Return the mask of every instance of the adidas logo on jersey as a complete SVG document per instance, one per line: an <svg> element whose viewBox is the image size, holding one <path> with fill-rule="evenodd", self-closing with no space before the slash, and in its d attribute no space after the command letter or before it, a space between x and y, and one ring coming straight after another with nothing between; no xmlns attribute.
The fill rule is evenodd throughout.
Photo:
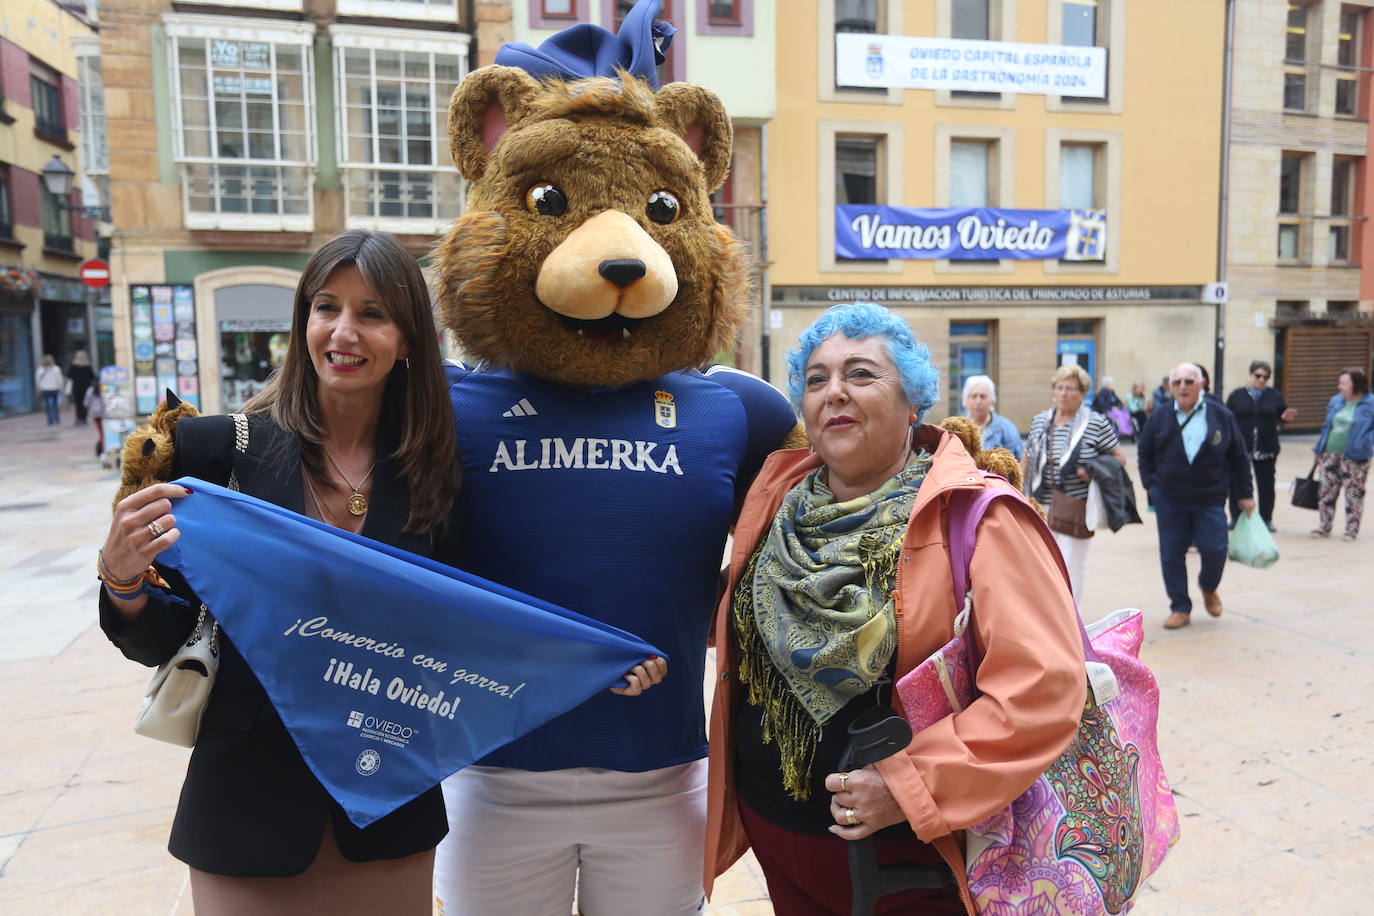
<svg viewBox="0 0 1374 916"><path fill-rule="evenodd" d="M527 398L523 398L502 414L503 417L514 417L533 416L539 413Z"/></svg>

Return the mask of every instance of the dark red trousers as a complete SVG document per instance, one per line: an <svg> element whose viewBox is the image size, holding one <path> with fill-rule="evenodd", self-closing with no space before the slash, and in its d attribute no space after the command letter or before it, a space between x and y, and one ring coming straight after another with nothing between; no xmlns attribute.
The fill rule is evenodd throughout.
<svg viewBox="0 0 1374 916"><path fill-rule="evenodd" d="M749 841L766 879L776 916L849 916L852 891L845 841L830 834L818 835L796 833L769 823L741 803L739 807ZM878 899L876 916L964 916L965 910L959 898L957 884L945 888L908 890ZM877 838L877 857L880 865L910 862L922 864L944 864L936 848L909 835Z"/></svg>

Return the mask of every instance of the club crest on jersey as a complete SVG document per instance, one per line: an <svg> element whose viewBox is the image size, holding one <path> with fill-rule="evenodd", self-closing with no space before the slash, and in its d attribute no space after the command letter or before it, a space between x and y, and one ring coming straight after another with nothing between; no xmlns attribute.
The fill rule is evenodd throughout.
<svg viewBox="0 0 1374 916"><path fill-rule="evenodd" d="M675 428L677 424L675 403L673 394L663 390L656 390L654 394L654 415L655 423L662 428L669 429Z"/></svg>

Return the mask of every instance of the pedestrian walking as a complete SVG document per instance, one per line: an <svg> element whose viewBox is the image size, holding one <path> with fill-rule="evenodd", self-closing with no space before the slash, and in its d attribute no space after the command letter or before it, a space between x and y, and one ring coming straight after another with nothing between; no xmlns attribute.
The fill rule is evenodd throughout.
<svg viewBox="0 0 1374 916"><path fill-rule="evenodd" d="M456 486L454 430L427 288L414 257L392 236L352 229L326 243L306 264L296 290L289 348L283 366L240 414L187 419L177 426L172 476L192 475L304 513L315 519L421 555L434 555L439 532L448 524ZM266 694L226 633L219 633L220 665L181 793L168 849L189 866L194 908L198 914L268 913L431 914L434 848L449 828L438 785L363 830L353 824L308 768ZM172 504L186 490L166 483L143 488L120 501L101 555L100 625L127 657L153 667L166 661L196 626L198 598L186 588L172 594L151 585L152 559L180 538Z"/></svg>
<svg viewBox="0 0 1374 916"><path fill-rule="evenodd" d="M980 584L975 626L987 648L978 669L979 698L879 765L839 771L851 722L892 700L890 684L947 642L963 601L956 601L946 543L948 495L1007 486L983 475L956 436L918 421L936 398L937 375L926 349L897 315L877 305L863 303L832 308L807 330L788 360L789 393L801 412L812 448L774 452L760 472L743 503L715 631L721 641L710 739L706 887L752 845L778 914L848 915L852 898L846 842L874 836L879 860L944 867L934 842L1002 810L1055 759L1075 732L1085 697L1082 650L1073 603L1043 528L1016 499L995 500L977 537L971 577ZM963 914L961 870L943 887L904 890L883 898L878 913Z"/></svg>
<svg viewBox="0 0 1374 916"><path fill-rule="evenodd" d="M1161 569L1171 608L1163 627L1174 630L1190 624L1192 604L1188 590L1186 556L1189 544L1195 544L1202 560L1198 580L1207 613L1219 617L1224 609L1218 590L1226 562L1228 534L1225 507L1229 493L1237 495L1239 509L1248 513L1254 510L1250 465L1239 428L1232 413L1217 400L1203 396L1202 373L1196 364L1182 363L1172 371L1170 382L1174 400L1172 410L1157 410L1150 418L1137 449L1141 481L1152 497L1157 523Z"/></svg>
<svg viewBox="0 0 1374 916"><path fill-rule="evenodd" d="M35 373L36 386L40 394L48 426L60 424L60 407L66 381L63 372L52 355L46 353L42 358L41 364Z"/></svg>
<svg viewBox="0 0 1374 916"><path fill-rule="evenodd" d="M1337 393L1329 401L1324 422L1315 448L1321 473L1318 502L1318 527L1310 533L1313 538L1329 537L1334 522L1336 503L1343 486L1345 490L1346 523L1343 540L1350 542L1358 537L1370 460L1374 450L1374 396L1369 393L1368 379L1363 369L1349 368L1340 373Z"/></svg>
<svg viewBox="0 0 1374 916"><path fill-rule="evenodd" d="M1245 448L1251 461L1260 516L1271 532L1277 530L1273 523L1275 467L1280 448L1278 432L1280 423L1290 421L1297 415L1297 409L1288 405L1280 393L1270 385L1272 367L1267 361L1255 360L1250 365L1247 383L1228 394L1226 406L1236 418ZM1230 527L1234 529L1240 514L1238 495L1232 493L1229 500Z"/></svg>
<svg viewBox="0 0 1374 916"><path fill-rule="evenodd" d="M1131 416L1133 428L1133 439L1137 437L1143 429L1148 419L1155 406L1154 399L1147 393L1143 382L1137 381L1132 384L1131 392L1127 395L1126 407Z"/></svg>
<svg viewBox="0 0 1374 916"><path fill-rule="evenodd" d="M95 449L96 458L102 457L104 450L104 442L103 423L105 411L104 404L99 385L91 385L87 389L82 402L88 415L93 423L97 434Z"/></svg>
<svg viewBox="0 0 1374 916"><path fill-rule="evenodd" d="M1013 422L996 412L996 386L992 379L985 375L973 375L964 381L962 402L966 417L979 425L982 447L986 450L999 447L1008 449L1019 460L1023 454L1024 446L1021 435Z"/></svg>
<svg viewBox="0 0 1374 916"><path fill-rule="evenodd" d="M1172 399L1172 395L1170 391L1170 377L1167 375L1161 379L1161 384L1152 391L1151 398L1153 405L1152 413L1156 410L1167 407Z"/></svg>
<svg viewBox="0 0 1374 916"><path fill-rule="evenodd" d="M1128 462L1112 424L1104 415L1090 409L1084 402L1092 382L1086 371L1074 364L1066 364L1057 369L1051 380L1054 406L1037 414L1033 419L1022 462L1026 493L1039 502L1044 509L1070 574L1075 600L1082 600L1088 549L1093 532L1086 527L1086 506L1091 476L1083 464L1103 455L1112 455L1124 468Z"/></svg>
<svg viewBox="0 0 1374 916"><path fill-rule="evenodd" d="M68 381L67 391L75 408L75 425L83 425L87 423L87 407L85 399L86 393L95 383L95 374L92 368L88 354L85 350L77 350L65 375Z"/></svg>

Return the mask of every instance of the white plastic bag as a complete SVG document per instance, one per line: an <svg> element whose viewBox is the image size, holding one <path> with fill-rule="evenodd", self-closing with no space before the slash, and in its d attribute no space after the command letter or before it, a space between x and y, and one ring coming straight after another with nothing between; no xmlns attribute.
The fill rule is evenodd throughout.
<svg viewBox="0 0 1374 916"><path fill-rule="evenodd" d="M1099 483L1095 479L1090 482L1085 510L1085 524L1088 529L1094 531L1109 527L1108 517L1102 497Z"/></svg>

